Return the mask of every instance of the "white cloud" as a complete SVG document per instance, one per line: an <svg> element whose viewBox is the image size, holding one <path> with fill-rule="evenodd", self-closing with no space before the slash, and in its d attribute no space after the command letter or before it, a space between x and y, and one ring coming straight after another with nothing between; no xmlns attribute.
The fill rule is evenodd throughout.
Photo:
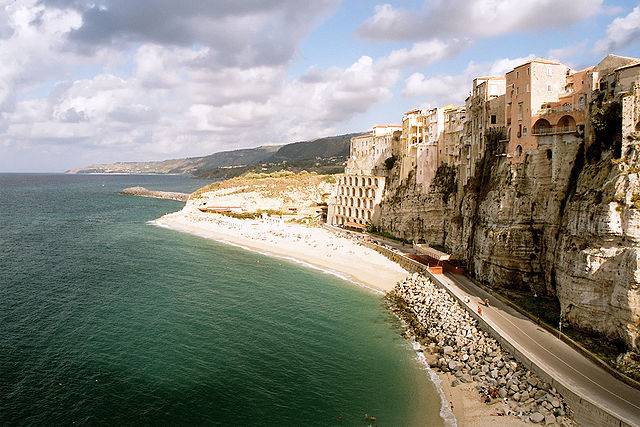
<svg viewBox="0 0 640 427"><path fill-rule="evenodd" d="M62 11L50 11L41 6L35 5L35 0L19 3L15 2L4 6L4 23L8 37L0 41L0 98L0 110L10 108L18 91L42 80L43 75L58 76L65 71L65 65L75 62L76 58L71 55L65 59L68 64L63 64L55 53L63 44L59 37L78 27L81 23L80 17L76 12Z"/></svg>
<svg viewBox="0 0 640 427"><path fill-rule="evenodd" d="M313 68L301 77L290 78L287 67L311 23L335 4L335 0L326 0L296 10L296 0L270 0L261 2L253 9L232 0L219 2L220 14L208 3L189 3L182 11L173 0L158 0L177 13L166 23L158 18L156 9L141 14L139 4L122 0L104 0L109 14L83 0L23 0L0 10L6 14L6 26L0 25L0 130L0 169L11 167L15 159L28 153L58 153L60 160L47 168L73 167L85 162L155 159L207 154L215 151L307 139L335 133L338 127L377 104L389 100L404 70L428 65L455 55L469 43L463 39L433 40L417 43L378 59L364 55L347 67ZM172 25L186 30L187 35L171 32ZM211 21L225 21L219 28L210 28ZM111 22L109 16L118 18L120 22Z"/></svg>
<svg viewBox="0 0 640 427"><path fill-rule="evenodd" d="M559 48L549 50L548 55L551 59L560 60L565 60L576 56L585 51L587 45L587 41L585 40L575 44L569 45Z"/></svg>
<svg viewBox="0 0 640 427"><path fill-rule="evenodd" d="M358 28L359 34L372 40L427 40L435 37L456 36L467 36L488 37L512 32L564 27L588 18L601 10L603 0L521 0L517 1L507 0L436 0L427 2L421 10L398 9L388 4L377 6L373 15Z"/></svg>
<svg viewBox="0 0 640 427"><path fill-rule="evenodd" d="M491 63L470 63L462 73L453 75L443 75L427 76L421 73L414 73L405 80L405 86L403 90L403 95L407 97L419 97L425 100L426 104L433 105L457 104L462 105L465 99L470 93L472 85L472 80L476 77L486 75L502 75L508 71L521 64L526 62L534 57L532 54L528 56L517 58L505 58L499 59Z"/></svg>
<svg viewBox="0 0 640 427"><path fill-rule="evenodd" d="M595 44L595 51L599 53L608 53L637 44L640 40L640 6L636 6L628 15L614 19L607 28L606 36Z"/></svg>
<svg viewBox="0 0 640 427"><path fill-rule="evenodd" d="M23 144L61 144L98 150L117 147L123 157L127 152L146 153L154 158L208 153L220 150L299 140L334 133L336 125L343 122L392 96L391 88L398 81L399 71L380 68L372 58L364 56L348 67L312 71L313 78L287 80L285 67L272 67L209 69L201 67L197 63L199 56L174 47L166 48L155 45L142 45L135 54L135 70L128 78L103 73L90 78L59 85L47 99L19 101L14 111L5 114L9 127L0 140ZM158 81L152 78L156 72Z"/></svg>
<svg viewBox="0 0 640 427"><path fill-rule="evenodd" d="M387 57L383 58L379 61L379 65L384 68L402 68L414 66L426 66L441 60L454 56L469 45L469 40L460 40L455 38L446 42L436 39L422 42L414 43L410 50L405 48L392 51Z"/></svg>

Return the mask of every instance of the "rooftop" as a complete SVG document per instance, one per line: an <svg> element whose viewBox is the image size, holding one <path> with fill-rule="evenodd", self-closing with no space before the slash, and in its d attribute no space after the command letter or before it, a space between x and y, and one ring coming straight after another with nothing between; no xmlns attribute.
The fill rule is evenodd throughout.
<svg viewBox="0 0 640 427"><path fill-rule="evenodd" d="M538 63L554 65L562 65L560 62L543 58L533 58L515 67L510 71L505 74L509 74L511 73L517 69L529 64L534 63Z"/></svg>

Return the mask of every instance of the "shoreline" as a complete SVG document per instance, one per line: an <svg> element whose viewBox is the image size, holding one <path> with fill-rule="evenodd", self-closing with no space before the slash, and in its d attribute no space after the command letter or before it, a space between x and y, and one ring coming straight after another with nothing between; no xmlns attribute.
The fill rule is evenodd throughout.
<svg viewBox="0 0 640 427"><path fill-rule="evenodd" d="M193 235L218 242L227 245L242 249L269 257L287 261L336 277L344 281L349 282L354 285L380 295L384 295L384 291L357 281L352 278L332 269L321 267L294 257L286 256L263 250L258 249L242 244L236 242L223 239L217 239L206 237L186 231L179 230L164 223L160 223L155 220L148 221L148 224L161 228Z"/></svg>
<svg viewBox="0 0 640 427"><path fill-rule="evenodd" d="M309 227L297 224L279 224L256 220L237 219L215 214L203 213L187 204L183 210L165 215L148 223L153 225L198 236L293 262L325 272L380 294L392 289L394 285L408 274L406 270L372 249L366 248L351 239L338 236L321 227Z"/></svg>
<svg viewBox="0 0 640 427"><path fill-rule="evenodd" d="M329 274L380 295L392 290L410 274L397 264L377 252L358 243L352 238L342 236L320 227L308 227L295 224L288 224L277 226L267 224L259 220L242 220L198 211L187 203L183 209L148 222L151 225L197 236L265 255L282 259ZM429 353L427 347L417 351L411 340L407 339L407 344L433 385L441 401L440 416L446 426L495 426L494 409L482 402L474 387L451 386L452 379L450 374L434 370L434 355ZM502 418L501 421L509 421L508 425L522 425L520 420ZM340 255L348 258L347 262L337 260Z"/></svg>

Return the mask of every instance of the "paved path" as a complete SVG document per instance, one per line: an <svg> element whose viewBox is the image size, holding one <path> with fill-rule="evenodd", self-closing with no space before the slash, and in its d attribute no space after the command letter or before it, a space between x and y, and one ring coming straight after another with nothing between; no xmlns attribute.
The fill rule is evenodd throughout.
<svg viewBox="0 0 640 427"><path fill-rule="evenodd" d="M434 276L443 285L447 287L463 301L467 296L470 300L468 307L476 312L480 300L489 299L490 307L482 307L482 317L498 332L532 361L555 379L584 399L592 402L631 425L640 425L640 391L617 379L549 332L498 299L493 297L464 276L448 274Z"/></svg>

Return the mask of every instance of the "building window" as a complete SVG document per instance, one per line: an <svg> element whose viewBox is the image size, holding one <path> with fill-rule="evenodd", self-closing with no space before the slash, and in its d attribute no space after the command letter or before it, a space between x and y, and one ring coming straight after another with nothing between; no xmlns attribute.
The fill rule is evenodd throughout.
<svg viewBox="0 0 640 427"><path fill-rule="evenodd" d="M548 76L552 76L552 71L551 67L547 67L546 69L547 73Z"/></svg>
<svg viewBox="0 0 640 427"><path fill-rule="evenodd" d="M530 91L529 85L527 82L526 87L526 92L529 93Z"/></svg>
<svg viewBox="0 0 640 427"><path fill-rule="evenodd" d="M549 85L547 87L548 92L551 92L552 91L552 87L553 86Z"/></svg>
<svg viewBox="0 0 640 427"><path fill-rule="evenodd" d="M516 157L520 157L522 154L522 147L521 145L517 145L515 149L515 155Z"/></svg>
<svg viewBox="0 0 640 427"><path fill-rule="evenodd" d="M526 137L527 133L527 129L525 126L523 129L523 135L525 135Z"/></svg>
<svg viewBox="0 0 640 427"><path fill-rule="evenodd" d="M497 124L497 116L495 115L491 115L491 116L490 120L491 124Z"/></svg>
<svg viewBox="0 0 640 427"><path fill-rule="evenodd" d="M527 67L527 75L530 75L530 67Z"/></svg>

